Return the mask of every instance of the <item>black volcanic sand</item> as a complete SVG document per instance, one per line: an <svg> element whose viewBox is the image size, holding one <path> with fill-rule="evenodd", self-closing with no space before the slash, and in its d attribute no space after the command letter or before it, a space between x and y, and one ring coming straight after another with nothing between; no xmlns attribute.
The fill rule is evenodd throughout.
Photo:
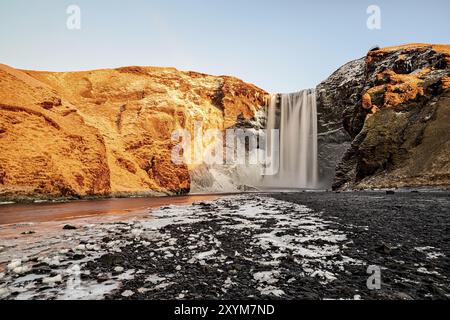
<svg viewBox="0 0 450 320"><path fill-rule="evenodd" d="M428 192L408 191L392 193L388 192L313 193L309 192L290 194L272 194L273 198L303 204L314 210L321 211L324 218L336 221L336 227L346 232L354 243L342 250L342 254L365 261L370 265L382 266L382 288L378 291L369 291L366 287L367 276L364 271L357 268L351 270L352 274L342 273L325 291L339 291L348 288L360 290L362 298L373 299L394 299L411 298L418 299L431 298L448 299L450 295L450 192ZM416 251L417 247L433 247L444 255L430 260L424 252ZM440 274L428 274L417 271L420 266L429 271L436 271ZM367 229L353 230L352 225L367 226Z"/></svg>
<svg viewBox="0 0 450 320"><path fill-rule="evenodd" d="M299 275L302 271L291 255L281 258L281 263L275 268L269 268L247 261L243 256L257 260L266 251L252 247L254 252L245 252L257 234L270 231L275 225L275 220L267 220L259 230L246 231L238 230L234 231L228 230L225 234L217 235L225 218L216 217L214 208L204 204L198 209L209 213L210 217L200 222L186 225L170 225L161 230L176 238L179 255L168 260L164 258L136 260L137 256L148 256L152 252L158 255L154 244L136 249L136 244L130 244L119 256L128 268L145 268L145 274L125 283L121 289L107 298L122 299L121 292L126 289L134 291L147 286L145 278L148 274L173 275L173 284L165 289L134 294L130 299L167 299L174 298L197 299L278 298L274 295L263 295L255 288L259 285L252 276L255 272L274 269L281 273L275 287L284 291L283 299L350 299L357 295L364 299L448 299L450 291L449 238L450 193L419 193L409 192L390 194L383 192L321 193L300 193L274 194L264 196L304 205L318 212L327 220L332 222L331 227L344 232L351 241L340 247L340 255L363 261L365 265L346 265L344 271L332 266L329 270L338 276L336 280L326 283L315 277ZM227 257L224 262L214 265L187 264L182 258L193 256L187 247L196 242L188 239L190 235L196 233L208 234L215 237L222 243L221 252ZM381 290L367 290L367 276L367 265L381 266L382 278ZM223 292L224 285L230 275L234 284ZM426 257L427 250L445 255L431 258ZM93 271L106 267L96 262L91 265ZM324 240L316 240L307 244L321 245ZM211 246L207 245L202 249L209 250ZM420 250L414 248L434 247ZM272 246L274 253L278 249ZM181 270L175 269L180 264Z"/></svg>
<svg viewBox="0 0 450 320"><path fill-rule="evenodd" d="M250 194L228 197L209 202L199 202L183 207L163 207L153 212L154 218L138 221L108 223L64 231L79 240L82 249L70 248L66 254L58 254L62 267L67 268L75 264L81 265L81 282L99 285L115 281L118 286L103 297L107 299L359 299L446 299L450 298L449 232L450 192L398 192L391 194L382 191L338 193L312 192L264 194ZM27 259L33 263L25 274L16 275L11 270L1 281L11 292L7 299L14 299L21 292L33 290L33 298L58 298L66 287L67 275L31 256ZM367 269L369 265L381 267L381 290L369 290L366 283L368 278ZM48 276L62 275L62 281L48 286L42 279L35 279L35 274ZM23 276L31 278L17 288L12 284Z"/></svg>

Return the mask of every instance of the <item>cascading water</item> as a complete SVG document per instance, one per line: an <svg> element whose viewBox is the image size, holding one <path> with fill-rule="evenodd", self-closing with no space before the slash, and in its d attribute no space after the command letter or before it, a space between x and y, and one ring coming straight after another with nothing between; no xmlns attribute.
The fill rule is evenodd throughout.
<svg viewBox="0 0 450 320"><path fill-rule="evenodd" d="M279 159L274 160L279 171L273 175L266 175L263 180L264 187L274 188L316 188L318 180L317 137L317 116L316 95L315 90L311 89L289 94L273 95L268 107L267 118L267 124L268 134L266 148L266 153L271 154L274 149L274 143L279 142ZM275 129L279 129L279 141L273 141L269 131Z"/></svg>

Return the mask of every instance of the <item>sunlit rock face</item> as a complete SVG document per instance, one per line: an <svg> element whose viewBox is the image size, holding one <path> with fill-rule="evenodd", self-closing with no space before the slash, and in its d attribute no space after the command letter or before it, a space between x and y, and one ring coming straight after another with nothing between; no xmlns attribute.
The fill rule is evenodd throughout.
<svg viewBox="0 0 450 320"><path fill-rule="evenodd" d="M323 91L318 104L319 112L333 115L327 122L324 131L329 133L328 137L335 135L338 142L345 146L350 146L337 166L334 184L334 189L357 188L377 188L433 186L450 187L450 45L438 45L413 44L409 45L372 50L365 59L358 60L344 66L319 87ZM331 137L326 142L330 145ZM336 122L331 121L336 116Z"/></svg>
<svg viewBox="0 0 450 320"><path fill-rule="evenodd" d="M194 165L174 164L171 157L173 147L177 142L172 140L173 130L185 128L191 133L196 122L201 122L204 130L211 128L223 130L236 125L238 120L251 121L264 105L266 94L263 90L232 77L218 77L192 72L183 72L170 68L136 67L80 72L42 72L19 70L0 64L0 194L2 198L38 197L43 196L87 196L129 194L179 194L189 192L191 188L191 172L196 169Z"/></svg>

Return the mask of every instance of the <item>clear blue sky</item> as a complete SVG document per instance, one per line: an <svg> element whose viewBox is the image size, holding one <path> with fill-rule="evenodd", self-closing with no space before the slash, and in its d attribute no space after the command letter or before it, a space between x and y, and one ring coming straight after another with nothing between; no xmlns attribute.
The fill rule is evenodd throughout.
<svg viewBox="0 0 450 320"><path fill-rule="evenodd" d="M38 0L0 0L0 62L19 68L62 71L137 65L172 66L184 70L191 70L218 75L233 75L255 84L271 92L289 92L314 86L347 61L363 56L374 45L386 46L411 42L450 43L450 0L444 0L344 0L340 1L332 0L148 0ZM81 7L81 31L71 31L66 28L66 7L72 3ZM381 7L382 30L369 30L366 26L367 15L366 10L371 3Z"/></svg>

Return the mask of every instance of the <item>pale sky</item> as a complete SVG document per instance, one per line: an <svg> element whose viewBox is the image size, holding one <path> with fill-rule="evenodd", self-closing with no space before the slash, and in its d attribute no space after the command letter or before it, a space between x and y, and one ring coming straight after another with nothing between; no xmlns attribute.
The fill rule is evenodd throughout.
<svg viewBox="0 0 450 320"><path fill-rule="evenodd" d="M373 45L386 46L415 42L450 44L450 0L415 1L411 0L316 0L312 1L290 0L77 0L0 0L0 62L18 68L58 71L83 70L134 65L175 67L181 70L190 70L217 75L232 75L254 84L270 92L291 92L306 88L314 87L344 63L363 56ZM66 25L67 17L66 8L73 4L81 8L81 30L69 30ZM366 12L369 5L378 5L381 10L381 30L368 30L366 23L369 16Z"/></svg>

